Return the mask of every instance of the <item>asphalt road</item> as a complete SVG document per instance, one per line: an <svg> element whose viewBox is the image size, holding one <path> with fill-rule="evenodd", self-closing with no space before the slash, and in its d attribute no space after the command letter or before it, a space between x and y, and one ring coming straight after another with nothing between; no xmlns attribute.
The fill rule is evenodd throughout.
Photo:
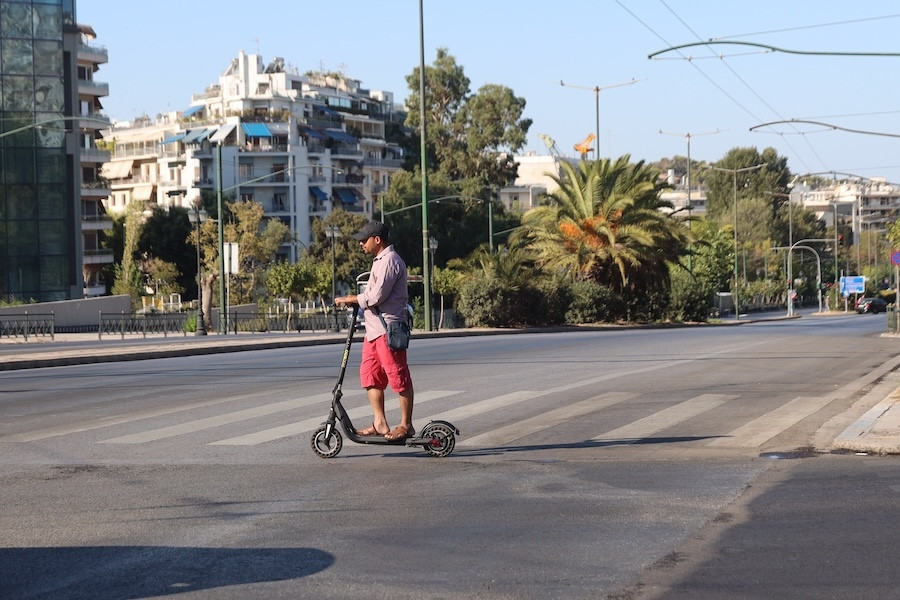
<svg viewBox="0 0 900 600"><path fill-rule="evenodd" d="M416 449L346 445L336 459L321 460L309 450L309 433L325 417L341 354L338 345L0 372L0 576L6 598L140 598L174 594L187 598L599 598L702 597L778 598L900 598L888 558L897 550L884 520L896 513L900 474L898 459L826 454L832 438L873 404L880 389L895 389L896 340L880 339L881 317L848 315L725 327L606 331L416 340L410 354L417 391L416 424L421 428L430 417L451 420L462 432L453 456L437 460ZM368 407L356 383L357 349L345 385L345 403L358 425L367 424Z"/></svg>

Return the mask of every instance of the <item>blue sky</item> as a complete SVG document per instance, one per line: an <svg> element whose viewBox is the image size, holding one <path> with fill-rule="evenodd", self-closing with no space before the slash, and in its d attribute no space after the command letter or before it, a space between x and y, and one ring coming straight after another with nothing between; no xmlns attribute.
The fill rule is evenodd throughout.
<svg viewBox="0 0 900 600"><path fill-rule="evenodd" d="M596 130L594 91L560 85L560 81L588 88L612 86L638 79L634 84L602 89L599 94L600 154L604 157L624 155L649 161L687 153L686 134L691 133L691 159L716 161L737 146L774 147L794 173L837 171L900 182L900 57L807 56L787 53L764 53L749 46L701 46L662 54L663 60L648 60L648 54L678 45L720 38L806 51L899 53L900 6L892 0L806 0L739 2L714 0L424 0L425 60L431 64L439 47L447 48L470 79L473 92L486 83L505 85L527 101L525 116L533 120L526 150L548 154L539 132L554 138L562 154L575 156L574 145ZM277 56L301 72L316 69L341 70L367 88L393 91L398 102L408 95L405 78L419 62L418 0L271 1L267 0L155 0L149 3L118 0L77 0L78 21L93 26L110 56L96 78L110 84L110 96L102 101L109 116L120 120L188 108L192 94L215 82L239 51L261 54L265 63ZM893 134L899 137L859 134L808 125L786 124L750 130L754 126L791 119L818 121L846 129Z"/></svg>

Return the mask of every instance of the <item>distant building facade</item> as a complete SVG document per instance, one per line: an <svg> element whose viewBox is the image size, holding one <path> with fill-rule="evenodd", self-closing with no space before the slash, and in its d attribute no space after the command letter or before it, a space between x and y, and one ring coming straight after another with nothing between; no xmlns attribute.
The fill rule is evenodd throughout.
<svg viewBox="0 0 900 600"><path fill-rule="evenodd" d="M294 239L279 252L292 262L312 240L312 222L339 208L369 217L389 185L391 176L401 168L401 147L387 140L386 130L394 112L393 94L363 89L358 81L335 74L312 73L301 75L278 58L265 65L260 55L239 53L216 82L192 97L191 106L180 112L168 113L115 126L104 134L114 151L103 172L112 186L107 208L112 211L123 211L133 200L164 207L179 206L192 210L203 190L262 205L265 218L277 218L289 228Z"/></svg>
<svg viewBox="0 0 900 600"><path fill-rule="evenodd" d="M80 122L79 45L81 39L73 0L3 0L0 4L0 159L3 165L0 175L0 297L11 300L55 301L83 297L82 176L81 154L89 154L96 133L95 123ZM95 154L87 159L103 161L103 155Z"/></svg>

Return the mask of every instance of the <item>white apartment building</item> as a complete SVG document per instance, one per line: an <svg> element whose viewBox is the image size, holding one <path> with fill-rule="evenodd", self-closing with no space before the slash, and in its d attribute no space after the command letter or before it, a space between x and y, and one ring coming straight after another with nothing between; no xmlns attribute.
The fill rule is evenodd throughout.
<svg viewBox="0 0 900 600"><path fill-rule="evenodd" d="M109 94L108 83L95 81L94 76L101 66L109 60L106 48L95 43L96 34L90 26L79 24L77 28L79 34L76 52L78 115L90 118L80 122L79 156L81 172L81 183L80 192L83 295L87 297L106 294L106 284L102 278L102 268L114 262L113 251L102 247L103 231L112 228L112 222L105 212L104 203L108 200L110 188L100 175L102 165L110 159L110 152L97 147L97 142L101 137L100 131L109 124L109 120L102 112L101 98Z"/></svg>
<svg viewBox="0 0 900 600"><path fill-rule="evenodd" d="M900 188L887 182L882 176L869 179L856 179L837 182L827 187L813 189L805 182L799 182L791 189L791 202L800 205L813 212L830 227L834 225L836 217L839 222L851 222L854 239L858 240L860 232L865 229L874 228L882 229L886 223L895 221L900 213Z"/></svg>
<svg viewBox="0 0 900 600"><path fill-rule="evenodd" d="M370 216L381 194L388 188L391 176L400 169L402 156L398 145L386 141L386 122L393 118L393 94L363 89L358 81L336 74L309 73L302 76L278 57L265 66L260 55L239 53L214 85L193 96L190 108L117 126L105 133L114 147L112 159L104 168L111 185L110 210L121 211L134 199L162 206L181 206L191 209L203 190L222 191L224 196L262 204L266 218L278 218L290 228L294 242L285 246L282 254L292 262L311 241L312 220L326 215L337 208ZM220 155L222 178L217 179Z"/></svg>

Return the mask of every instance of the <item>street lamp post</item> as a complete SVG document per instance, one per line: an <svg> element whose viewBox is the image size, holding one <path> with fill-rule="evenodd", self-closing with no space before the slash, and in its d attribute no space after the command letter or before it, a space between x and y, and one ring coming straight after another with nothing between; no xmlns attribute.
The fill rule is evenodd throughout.
<svg viewBox="0 0 900 600"><path fill-rule="evenodd" d="M755 170L763 167L768 163L761 163L751 167L747 167L739 169L731 169L719 167L710 167L714 170L733 173L733 238L734 252L733 283L734 287L732 291L735 309L735 319L739 320L738 270L738 231L737 208L737 192L736 177L738 173Z"/></svg>
<svg viewBox="0 0 900 600"><path fill-rule="evenodd" d="M561 86L593 91L595 96L595 123L596 133L595 160L599 160L600 133L599 122L599 95L600 91L608 89L630 85L642 80L633 78L629 81L605 86L595 86L591 87L571 84L567 84L561 80L560 83Z"/></svg>
<svg viewBox="0 0 900 600"><path fill-rule="evenodd" d="M430 331L432 327L430 296L426 291L430 288L431 280L431 271L428 264L428 243L429 237L428 224L427 173L426 116L425 97L426 87L424 41L424 23L423 0L419 0L418 4L419 30L419 111L420 147L421 197L422 216L421 221L423 248L423 281L426 292L424 296L425 330Z"/></svg>
<svg viewBox="0 0 900 600"><path fill-rule="evenodd" d="M335 226L326 226L325 231L325 236L331 240L332 267L331 290L331 297L333 303L336 296L336 275L335 248L336 240L340 235L340 228ZM337 314L335 310L335 327L339 332L339 325L337 319Z"/></svg>
<svg viewBox="0 0 900 600"><path fill-rule="evenodd" d="M207 331L205 327L205 321L203 309L202 279L200 245L200 226L207 218L207 213L198 200L193 207L193 211L189 213L189 218L191 222L195 224L196 241L197 274L198 306L197 323L195 333L196 336L203 336L207 335Z"/></svg>
<svg viewBox="0 0 900 600"><path fill-rule="evenodd" d="M429 237L429 248L431 264L432 272L433 274L435 268L434 259L435 252L438 247L438 240L433 237ZM428 294L434 295L434 291L433 278L431 284L431 288L427 290ZM434 305L434 302L431 303Z"/></svg>
<svg viewBox="0 0 900 600"><path fill-rule="evenodd" d="M668 135L682 135L686 138L687 146L686 181L688 219L689 229L692 230L692 210L691 187L692 182L691 177L691 138L697 136L717 134L723 130L718 129L717 130L694 134L688 132L684 134L666 132L660 129L658 133ZM692 254L688 253L688 270L692 273Z"/></svg>

